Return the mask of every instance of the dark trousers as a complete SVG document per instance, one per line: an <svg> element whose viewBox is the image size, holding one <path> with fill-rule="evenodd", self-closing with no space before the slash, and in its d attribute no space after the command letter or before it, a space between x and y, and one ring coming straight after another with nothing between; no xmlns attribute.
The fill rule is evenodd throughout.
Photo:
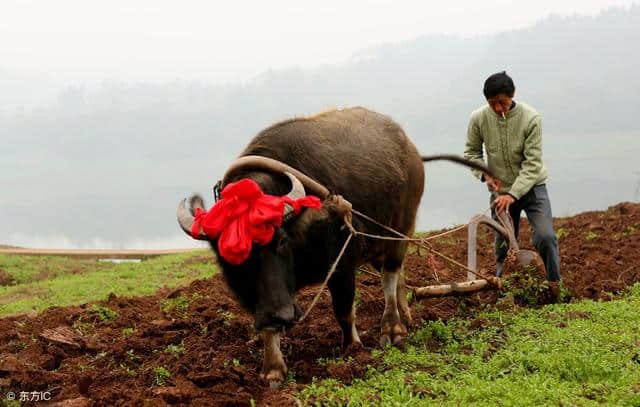
<svg viewBox="0 0 640 407"><path fill-rule="evenodd" d="M514 230L516 238L518 237L521 212L524 210L527 216L529 222L533 230L532 240L544 263L549 281L561 281L558 243L552 222L552 214L550 202L545 184L535 186L523 196L510 205L509 212L514 224ZM496 232L495 245L495 255L501 272L501 265L506 257L509 248L508 243L501 234ZM498 194L492 192L490 201L492 204ZM497 220L495 211L492 208L492 217Z"/></svg>

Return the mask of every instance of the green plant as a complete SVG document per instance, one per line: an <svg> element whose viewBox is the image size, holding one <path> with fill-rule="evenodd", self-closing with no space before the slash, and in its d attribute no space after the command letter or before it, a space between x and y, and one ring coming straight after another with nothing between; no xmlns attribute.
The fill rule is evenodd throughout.
<svg viewBox="0 0 640 407"><path fill-rule="evenodd" d="M125 337L130 336L135 330L136 329L132 327L122 328L122 332Z"/></svg>
<svg viewBox="0 0 640 407"><path fill-rule="evenodd" d="M168 369L163 366L161 366L153 369L154 377L154 384L160 386L162 386L166 384L167 380L171 377L171 373Z"/></svg>
<svg viewBox="0 0 640 407"><path fill-rule="evenodd" d="M340 357L336 358L331 358L321 357L316 360L318 364L323 366L332 365L343 365L347 363L353 362L353 357L349 356L345 357L347 358Z"/></svg>
<svg viewBox="0 0 640 407"><path fill-rule="evenodd" d="M97 316L100 320L105 321L112 321L116 319L117 313L109 308L101 306L97 304L93 304L90 310L91 313Z"/></svg>
<svg viewBox="0 0 640 407"><path fill-rule="evenodd" d="M218 310L218 314L222 315L223 321L223 325L228 326L230 326L232 320L233 321L236 317L236 316L233 312L225 310L219 309Z"/></svg>
<svg viewBox="0 0 640 407"><path fill-rule="evenodd" d="M413 295L414 293L412 289L407 289L406 294L406 300L409 305L413 299Z"/></svg>
<svg viewBox="0 0 640 407"><path fill-rule="evenodd" d="M179 345L172 344L168 345L164 348L163 352L168 353L174 353L179 355L185 351L184 341L181 341Z"/></svg>
<svg viewBox="0 0 640 407"><path fill-rule="evenodd" d="M22 350L26 349L28 346L29 345L25 342L20 341L15 344L15 349L16 347L17 352L19 352Z"/></svg>
<svg viewBox="0 0 640 407"><path fill-rule="evenodd" d="M412 343L426 343L432 340L436 341L442 344L445 344L449 342L453 339L453 335L450 329L441 319L434 321L428 321L417 331L412 339Z"/></svg>
<svg viewBox="0 0 640 407"><path fill-rule="evenodd" d="M135 368L131 368L126 365L127 364L121 363L120 362L120 367L128 376L133 377L137 376L137 372Z"/></svg>
<svg viewBox="0 0 640 407"><path fill-rule="evenodd" d="M524 267L525 273L513 272L506 276L503 280L504 288L503 295L511 294L515 302L522 305L532 305L530 306L540 305L543 295L549 291L549 286L547 281L536 275L537 269L533 265L528 265Z"/></svg>
<svg viewBox="0 0 640 407"><path fill-rule="evenodd" d="M458 244L458 240L454 238L440 238L436 240L437 243L445 245L456 245Z"/></svg>
<svg viewBox="0 0 640 407"><path fill-rule="evenodd" d="M127 359L134 361L138 359L138 358L135 354L133 349L131 349L126 352Z"/></svg>
<svg viewBox="0 0 640 407"><path fill-rule="evenodd" d="M569 232L567 229L563 228L559 228L556 232L556 236L557 240L559 240L566 236L568 236Z"/></svg>
<svg viewBox="0 0 640 407"><path fill-rule="evenodd" d="M87 336L91 334L95 329L95 325L93 323L83 322L82 320L82 316L80 316L77 320L73 322L72 326L79 334L83 336Z"/></svg>
<svg viewBox="0 0 640 407"><path fill-rule="evenodd" d="M295 372L293 369L289 369L287 373L287 375L285 379L285 384L295 383L296 381L295 376Z"/></svg>
<svg viewBox="0 0 640 407"><path fill-rule="evenodd" d="M180 317L184 319L188 316L187 310L190 304L190 299L184 296L180 295L179 297L164 300L161 302L162 306L162 309L165 314L170 314L174 311Z"/></svg>
<svg viewBox="0 0 640 407"><path fill-rule="evenodd" d="M362 304L362 298L360 290L356 288L355 290L354 301L356 309L360 307Z"/></svg>
<svg viewBox="0 0 640 407"><path fill-rule="evenodd" d="M599 237L599 235L593 231L589 231L585 233L585 238L588 240L593 240Z"/></svg>
<svg viewBox="0 0 640 407"><path fill-rule="evenodd" d="M558 284L559 293L557 298L557 302L563 303L565 302L569 302L573 297L572 293L570 291L567 286L562 283Z"/></svg>

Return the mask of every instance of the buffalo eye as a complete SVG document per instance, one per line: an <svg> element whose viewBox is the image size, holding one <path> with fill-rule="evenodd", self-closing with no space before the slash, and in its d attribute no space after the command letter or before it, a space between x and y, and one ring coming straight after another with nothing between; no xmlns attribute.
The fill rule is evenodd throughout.
<svg viewBox="0 0 640 407"><path fill-rule="evenodd" d="M276 233L276 235L274 236L276 252L281 255L286 253L287 247L288 249L289 240L288 236L285 233L281 232L280 233Z"/></svg>

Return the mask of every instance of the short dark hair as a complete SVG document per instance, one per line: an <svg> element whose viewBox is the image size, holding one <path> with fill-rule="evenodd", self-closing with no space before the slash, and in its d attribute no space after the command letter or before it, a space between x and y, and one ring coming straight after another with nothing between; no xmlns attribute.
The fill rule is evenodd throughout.
<svg viewBox="0 0 640 407"><path fill-rule="evenodd" d="M514 83L511 77L507 75L506 71L502 71L489 76L486 80L484 84L483 92L486 99L492 98L499 94L503 93L511 97L515 96L514 95L515 89Z"/></svg>

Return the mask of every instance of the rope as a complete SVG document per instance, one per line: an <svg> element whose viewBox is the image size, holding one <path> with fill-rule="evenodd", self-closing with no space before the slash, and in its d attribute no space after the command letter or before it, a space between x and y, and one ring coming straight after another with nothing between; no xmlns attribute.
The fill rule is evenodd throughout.
<svg viewBox="0 0 640 407"><path fill-rule="evenodd" d="M468 226L468 223L465 225L429 238L412 238L389 227L380 223L372 218L352 208L353 213L401 237L399 238L395 238L387 236L374 235L358 231L354 231L357 234L372 238L386 240L402 240L411 242L430 251L457 266L467 271L480 278L487 279L487 277L473 270L466 266L443 254L434 249L433 246L428 243L429 240L449 234ZM484 215L475 216L470 223L479 217Z"/></svg>
<svg viewBox="0 0 640 407"><path fill-rule="evenodd" d="M305 313L297 322L300 323L304 321L307 317L317 302L325 287L331 277L337 269L337 264L344 254L344 253L354 234L354 230L352 230L345 242L339 254L334 262L323 283L322 284L320 289L314 298L312 302ZM345 223L347 220L345 218Z"/></svg>
<svg viewBox="0 0 640 407"><path fill-rule="evenodd" d="M487 279L487 277L473 270L451 258L437 251L433 247L428 241L449 234L453 233L466 227L472 222L479 217L484 216L484 214L476 216L468 223L459 227L443 233L425 238L412 238L387 226L380 223L374 219L361 212L349 207L349 209L344 215L344 222L350 233L321 286L311 303L302 317L295 323L302 323L307 317L316 304L319 298L331 277L337 269L337 265L344 254L348 245L353 237L359 235L371 238L383 240L397 240L408 241L416 245L424 248L443 258L451 263L460 267L480 278ZM399 236L399 237L384 236L371 234L359 231L354 228L352 224L352 214L355 214L383 228L390 232ZM377 273L370 272L376 276Z"/></svg>

